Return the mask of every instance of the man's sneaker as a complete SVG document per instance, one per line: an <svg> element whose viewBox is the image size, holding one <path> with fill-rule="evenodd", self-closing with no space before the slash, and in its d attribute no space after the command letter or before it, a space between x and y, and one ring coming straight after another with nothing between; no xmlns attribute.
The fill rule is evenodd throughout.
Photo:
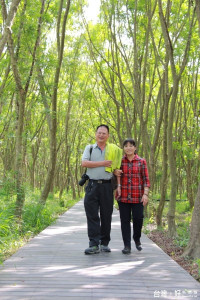
<svg viewBox="0 0 200 300"><path fill-rule="evenodd" d="M122 251L123 254L130 254L131 252L131 248L130 247L126 247L126 245Z"/></svg>
<svg viewBox="0 0 200 300"><path fill-rule="evenodd" d="M135 242L136 248L138 251L141 251L142 249L141 243L139 242Z"/></svg>
<svg viewBox="0 0 200 300"><path fill-rule="evenodd" d="M100 248L101 246L101 251L104 252L111 252L111 249L106 245L101 245Z"/></svg>
<svg viewBox="0 0 200 300"><path fill-rule="evenodd" d="M92 246L86 249L85 250L85 254L96 254L100 252L99 246Z"/></svg>

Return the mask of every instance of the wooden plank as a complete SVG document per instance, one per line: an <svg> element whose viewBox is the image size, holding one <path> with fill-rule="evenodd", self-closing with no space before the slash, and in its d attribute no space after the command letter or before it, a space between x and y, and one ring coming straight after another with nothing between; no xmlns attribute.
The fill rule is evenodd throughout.
<svg viewBox="0 0 200 300"><path fill-rule="evenodd" d="M196 281L184 270L155 244L143 234L142 241L143 250L139 253L132 242L132 253L126 256L121 253L123 246L120 227L119 212L115 209L113 214L112 229L110 246L113 252L109 253L101 253L94 255L84 255L84 249L88 247L88 239L87 234L86 219L82 200L59 218L56 223L46 229L33 239L26 245L20 249L0 267L0 300L35 299L41 300L52 299L70 299L74 300L78 299L97 300L108 299L112 300L153 299L200 299L200 284Z"/></svg>

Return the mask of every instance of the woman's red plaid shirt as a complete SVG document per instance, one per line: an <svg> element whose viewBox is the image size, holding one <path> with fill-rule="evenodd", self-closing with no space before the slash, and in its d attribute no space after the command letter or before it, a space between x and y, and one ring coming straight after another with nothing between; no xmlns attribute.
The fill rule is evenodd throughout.
<svg viewBox="0 0 200 300"><path fill-rule="evenodd" d="M141 202L142 197L144 193L144 188L146 187L150 188L150 184L147 166L146 161L145 159L141 158L136 154L133 159L132 161L129 161L125 155L122 159L121 169L123 172L121 176L121 196L119 200L122 202L129 203L137 203Z"/></svg>

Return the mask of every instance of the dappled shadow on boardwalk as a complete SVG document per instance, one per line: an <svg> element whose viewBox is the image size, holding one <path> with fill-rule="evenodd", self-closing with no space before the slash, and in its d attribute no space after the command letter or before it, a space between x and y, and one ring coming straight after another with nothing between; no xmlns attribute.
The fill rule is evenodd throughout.
<svg viewBox="0 0 200 300"><path fill-rule="evenodd" d="M120 225L118 212L116 209L113 215L112 230L110 246L112 249L112 253L102 253L90 256L84 255L84 250L88 245L86 221L83 205L82 200L57 220L56 224L49 227L42 232L3 264L0 269L0 300L27 299L36 299L40 300L45 299L109 299L173 299L200 299L200 284L194 280L191 276L169 257L157 246L144 235L142 237L143 251L139 252L133 247L132 253L126 256L121 253L123 245L121 237Z"/></svg>

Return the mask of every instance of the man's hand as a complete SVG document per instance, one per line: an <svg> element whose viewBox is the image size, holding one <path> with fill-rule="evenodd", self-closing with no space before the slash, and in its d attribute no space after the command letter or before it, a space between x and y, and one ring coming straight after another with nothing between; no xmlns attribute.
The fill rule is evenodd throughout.
<svg viewBox="0 0 200 300"><path fill-rule="evenodd" d="M110 167L112 165L112 161L110 160L104 160L103 162L103 166L108 167Z"/></svg>

